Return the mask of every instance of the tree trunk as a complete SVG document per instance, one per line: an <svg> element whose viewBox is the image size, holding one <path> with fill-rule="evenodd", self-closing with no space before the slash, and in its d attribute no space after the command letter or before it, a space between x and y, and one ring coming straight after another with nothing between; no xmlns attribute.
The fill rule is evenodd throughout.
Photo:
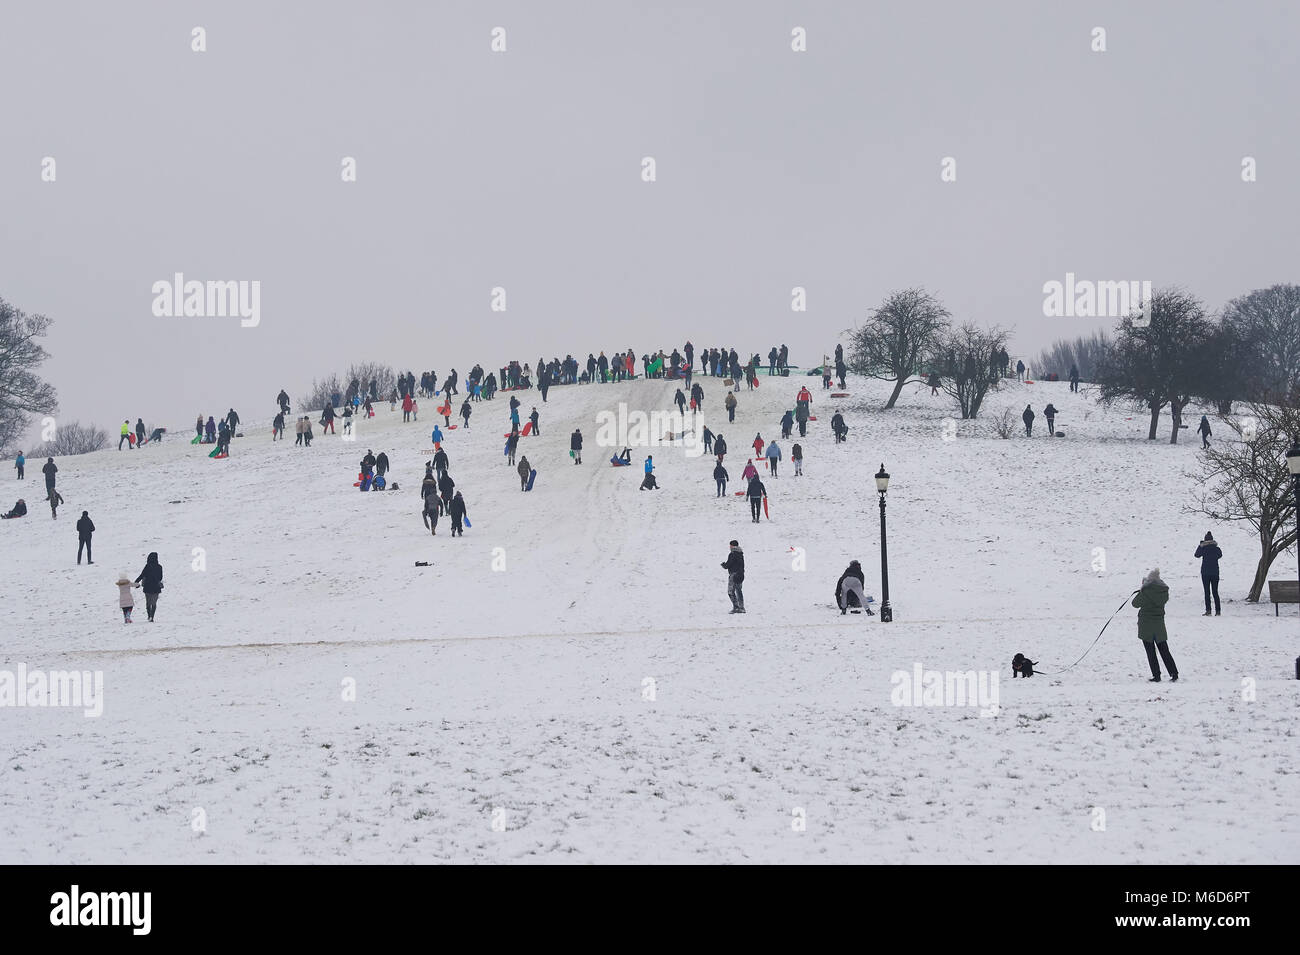
<svg viewBox="0 0 1300 955"><path fill-rule="evenodd" d="M1249 602L1257 602L1261 596L1273 558L1267 549L1265 550L1259 559L1249 593L1245 599Z"/></svg>
<svg viewBox="0 0 1300 955"><path fill-rule="evenodd" d="M893 408L906 382L907 378L906 374L900 374L895 383L895 386L883 410L888 410Z"/></svg>
<svg viewBox="0 0 1300 955"><path fill-rule="evenodd" d="M1150 407L1151 409L1151 415L1149 429L1148 440L1153 440L1157 439L1158 422L1160 410L1160 406L1153 402Z"/></svg>
<svg viewBox="0 0 1300 955"><path fill-rule="evenodd" d="M1250 602L1257 602L1261 597L1272 564L1280 554L1284 553L1285 547L1278 546L1278 543L1262 540L1262 553L1257 565L1255 576L1252 582L1251 589L1246 599Z"/></svg>
<svg viewBox="0 0 1300 955"><path fill-rule="evenodd" d="M1177 444L1182 420L1182 410L1186 402L1180 402L1177 398L1173 398L1170 403L1173 425L1171 434L1170 445Z"/></svg>

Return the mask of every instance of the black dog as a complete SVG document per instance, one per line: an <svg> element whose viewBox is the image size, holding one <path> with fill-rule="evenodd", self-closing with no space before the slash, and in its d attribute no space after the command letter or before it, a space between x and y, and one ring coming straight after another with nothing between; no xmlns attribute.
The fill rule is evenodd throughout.
<svg viewBox="0 0 1300 955"><path fill-rule="evenodd" d="M1013 675L1013 679L1018 675L1027 678L1034 676L1034 667L1036 663L1030 660L1021 653L1017 653L1014 657L1012 663Z"/></svg>

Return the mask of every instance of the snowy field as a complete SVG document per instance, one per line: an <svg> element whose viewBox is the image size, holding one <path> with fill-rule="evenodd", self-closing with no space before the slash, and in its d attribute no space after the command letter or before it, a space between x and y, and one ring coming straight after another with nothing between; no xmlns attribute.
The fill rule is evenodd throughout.
<svg viewBox="0 0 1300 955"><path fill-rule="evenodd" d="M434 417L428 400L416 425L381 405L354 443L318 435L310 450L270 441L269 425L247 425L226 462L188 444L190 408L161 445L59 460L64 506L56 522L42 503L38 461L0 504L25 496L30 517L0 524L9 573L0 584L1 669L103 671L105 708L98 719L69 708L0 709L0 854L6 863L335 862L861 862L1300 863L1296 607L1244 604L1258 549L1249 532L1187 514L1199 440L1147 442L1145 415L1101 408L1063 383L1009 384L945 441L949 401L909 385L894 412L878 413L888 387L851 379L850 398L833 403L816 378L763 379L726 424L721 381L705 378L705 421L727 438L733 488L756 431L769 440L803 382L815 393L804 477L795 479L787 457L769 488L772 520L754 526L743 498L715 499L711 458L653 448L662 491L640 492L642 448L630 469L612 469L594 439L600 410L668 408L675 382L553 388L537 436L521 443L540 476L528 495L503 457L507 396L476 405L470 430L450 431L446 445L473 527L455 540L445 518L435 539L421 525L418 489ZM1012 682L1009 659L1021 650L1053 672L1075 660L1154 564L1171 587L1168 627L1181 681L1150 685L1133 609L1125 609L1078 668ZM891 674L924 670L998 672L1000 712L984 718L975 706L895 707ZM893 477L888 503L892 625L832 609L835 580L854 557L879 600L879 525L873 474L883 461ZM121 624L114 579L158 550L166 575L156 623ZM1002 409L1054 402L1063 439L996 438L991 425ZM1195 547L1210 528L1224 548L1223 617L1203 618ZM351 486L366 448L389 453L400 491L361 495ZM720 565L734 536L746 551L746 616L731 616ZM95 566L76 566L74 522L85 508L96 522ZM834 446L828 425L836 403L853 429L846 445ZM567 438L575 426L588 438L582 467L570 464ZM1283 556L1270 576L1293 576L1295 555Z"/></svg>

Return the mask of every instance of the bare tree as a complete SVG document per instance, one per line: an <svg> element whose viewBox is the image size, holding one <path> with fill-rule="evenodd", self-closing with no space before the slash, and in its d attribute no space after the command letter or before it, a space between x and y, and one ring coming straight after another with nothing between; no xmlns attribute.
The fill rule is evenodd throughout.
<svg viewBox="0 0 1300 955"><path fill-rule="evenodd" d="M342 395L343 390L337 373L330 373L319 379L313 379L312 384L308 392L299 399L299 408L305 411L318 410L323 410L327 404L331 407L335 406L334 395Z"/></svg>
<svg viewBox="0 0 1300 955"><path fill-rule="evenodd" d="M340 394L340 401L349 401L352 393L352 383L356 382L356 389L363 397L368 393L372 382L377 386L376 399L385 398L395 386L397 375L391 366L377 362L354 362L341 375L332 371L319 379L314 379L309 392L299 400L299 406L304 412L321 409L332 402L335 394Z"/></svg>
<svg viewBox="0 0 1300 955"><path fill-rule="evenodd" d="M1286 456L1293 436L1300 435L1300 410L1292 406L1252 404L1248 406L1248 414L1227 420L1239 440L1216 439L1202 454L1199 473L1195 475L1201 490L1188 512L1204 514L1218 521L1245 522L1255 529L1260 543L1260 554L1247 600L1258 602L1272 564L1279 555L1296 544L1295 503Z"/></svg>
<svg viewBox="0 0 1300 955"><path fill-rule="evenodd" d="M1063 380L1068 378L1071 366L1077 367L1081 381L1092 381L1097 367L1105 353L1109 340L1105 332L1097 331L1090 336L1080 336L1070 340L1059 340L1040 352L1034 366L1036 375L1043 378L1050 372L1056 372Z"/></svg>
<svg viewBox="0 0 1300 955"><path fill-rule="evenodd" d="M55 390L37 376L36 370L50 356L36 340L45 336L52 322L44 315L28 315L0 297L0 449L8 449L27 427L33 414L50 414L58 410Z"/></svg>
<svg viewBox="0 0 1300 955"><path fill-rule="evenodd" d="M1151 298L1149 316L1142 317L1135 313L1124 317L1117 327L1115 339L1107 350L1095 376L1103 403L1130 402L1147 408L1150 412L1149 441L1156 438L1160 411L1167 405L1172 409L1173 425L1170 443L1177 443L1183 409L1195 395L1203 394L1209 370L1206 363L1210 357L1211 327L1200 301L1180 288L1156 291Z"/></svg>
<svg viewBox="0 0 1300 955"><path fill-rule="evenodd" d="M922 358L933 350L940 335L946 329L949 313L940 302L923 289L913 288L891 293L862 326L849 331L848 368L857 374L894 382L894 388L884 408L893 408L904 386L920 371L919 364Z"/></svg>
<svg viewBox="0 0 1300 955"><path fill-rule="evenodd" d="M1007 332L997 326L986 330L968 322L958 327L947 330L938 340L937 347L946 356L947 374L942 377L940 387L949 395L956 399L963 419L973 419L977 417L987 391L998 387L999 377L990 369L988 356L1006 345Z"/></svg>
<svg viewBox="0 0 1300 955"><path fill-rule="evenodd" d="M995 434L1002 439L1010 439L1012 435L1016 431L1016 427L1019 422L1012 408L1005 408L1001 415L993 420L993 429Z"/></svg>
<svg viewBox="0 0 1300 955"><path fill-rule="evenodd" d="M109 446L108 433L104 429L74 421L58 425L56 429L54 438L29 452L31 458L47 457L57 457L83 454L101 450Z"/></svg>
<svg viewBox="0 0 1300 955"><path fill-rule="evenodd" d="M1300 285L1276 285L1269 288L1255 290L1228 303L1222 314L1222 326L1229 339L1229 346L1236 344L1240 349L1240 354L1220 356L1233 358L1232 368L1240 379L1237 393L1231 396L1259 402L1279 403L1300 387Z"/></svg>

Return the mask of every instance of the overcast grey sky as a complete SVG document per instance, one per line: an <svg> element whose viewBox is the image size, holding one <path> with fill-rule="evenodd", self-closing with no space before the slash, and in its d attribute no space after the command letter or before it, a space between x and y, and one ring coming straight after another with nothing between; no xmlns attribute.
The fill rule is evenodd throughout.
<svg viewBox="0 0 1300 955"><path fill-rule="evenodd" d="M3 0L0 10L0 297L55 319L45 376L58 388L63 415L112 428L125 417L182 429L233 404L245 418L268 416L281 386L297 399L317 374L370 358L419 372L606 349L730 344L742 351L787 341L792 363L810 365L891 289L922 283L960 318L1012 326L1017 354L1112 322L1042 316L1043 283L1072 271L1082 278L1185 284L1213 308L1253 288L1296 279L1300 4L1289 2L618 2L429 3L393 2L50 3ZM188 279L261 281L261 325L244 329L236 318L155 318L151 285L178 272ZM790 312L791 287L807 288L808 312ZM507 312L489 310L492 287L507 289ZM342 157L357 158L357 182L341 182ZM641 181L641 157L655 157L657 182ZM1257 159L1258 182L1241 181L1244 156ZM507 52L492 53L490 30L505 28ZM956 182L940 181L942 158L956 158ZM191 51L193 27L206 29L207 52ZM791 51L793 28L806 28L807 52ZM1105 27L1107 52L1093 53L1091 30ZM40 179L45 156L56 159L57 181Z"/></svg>

